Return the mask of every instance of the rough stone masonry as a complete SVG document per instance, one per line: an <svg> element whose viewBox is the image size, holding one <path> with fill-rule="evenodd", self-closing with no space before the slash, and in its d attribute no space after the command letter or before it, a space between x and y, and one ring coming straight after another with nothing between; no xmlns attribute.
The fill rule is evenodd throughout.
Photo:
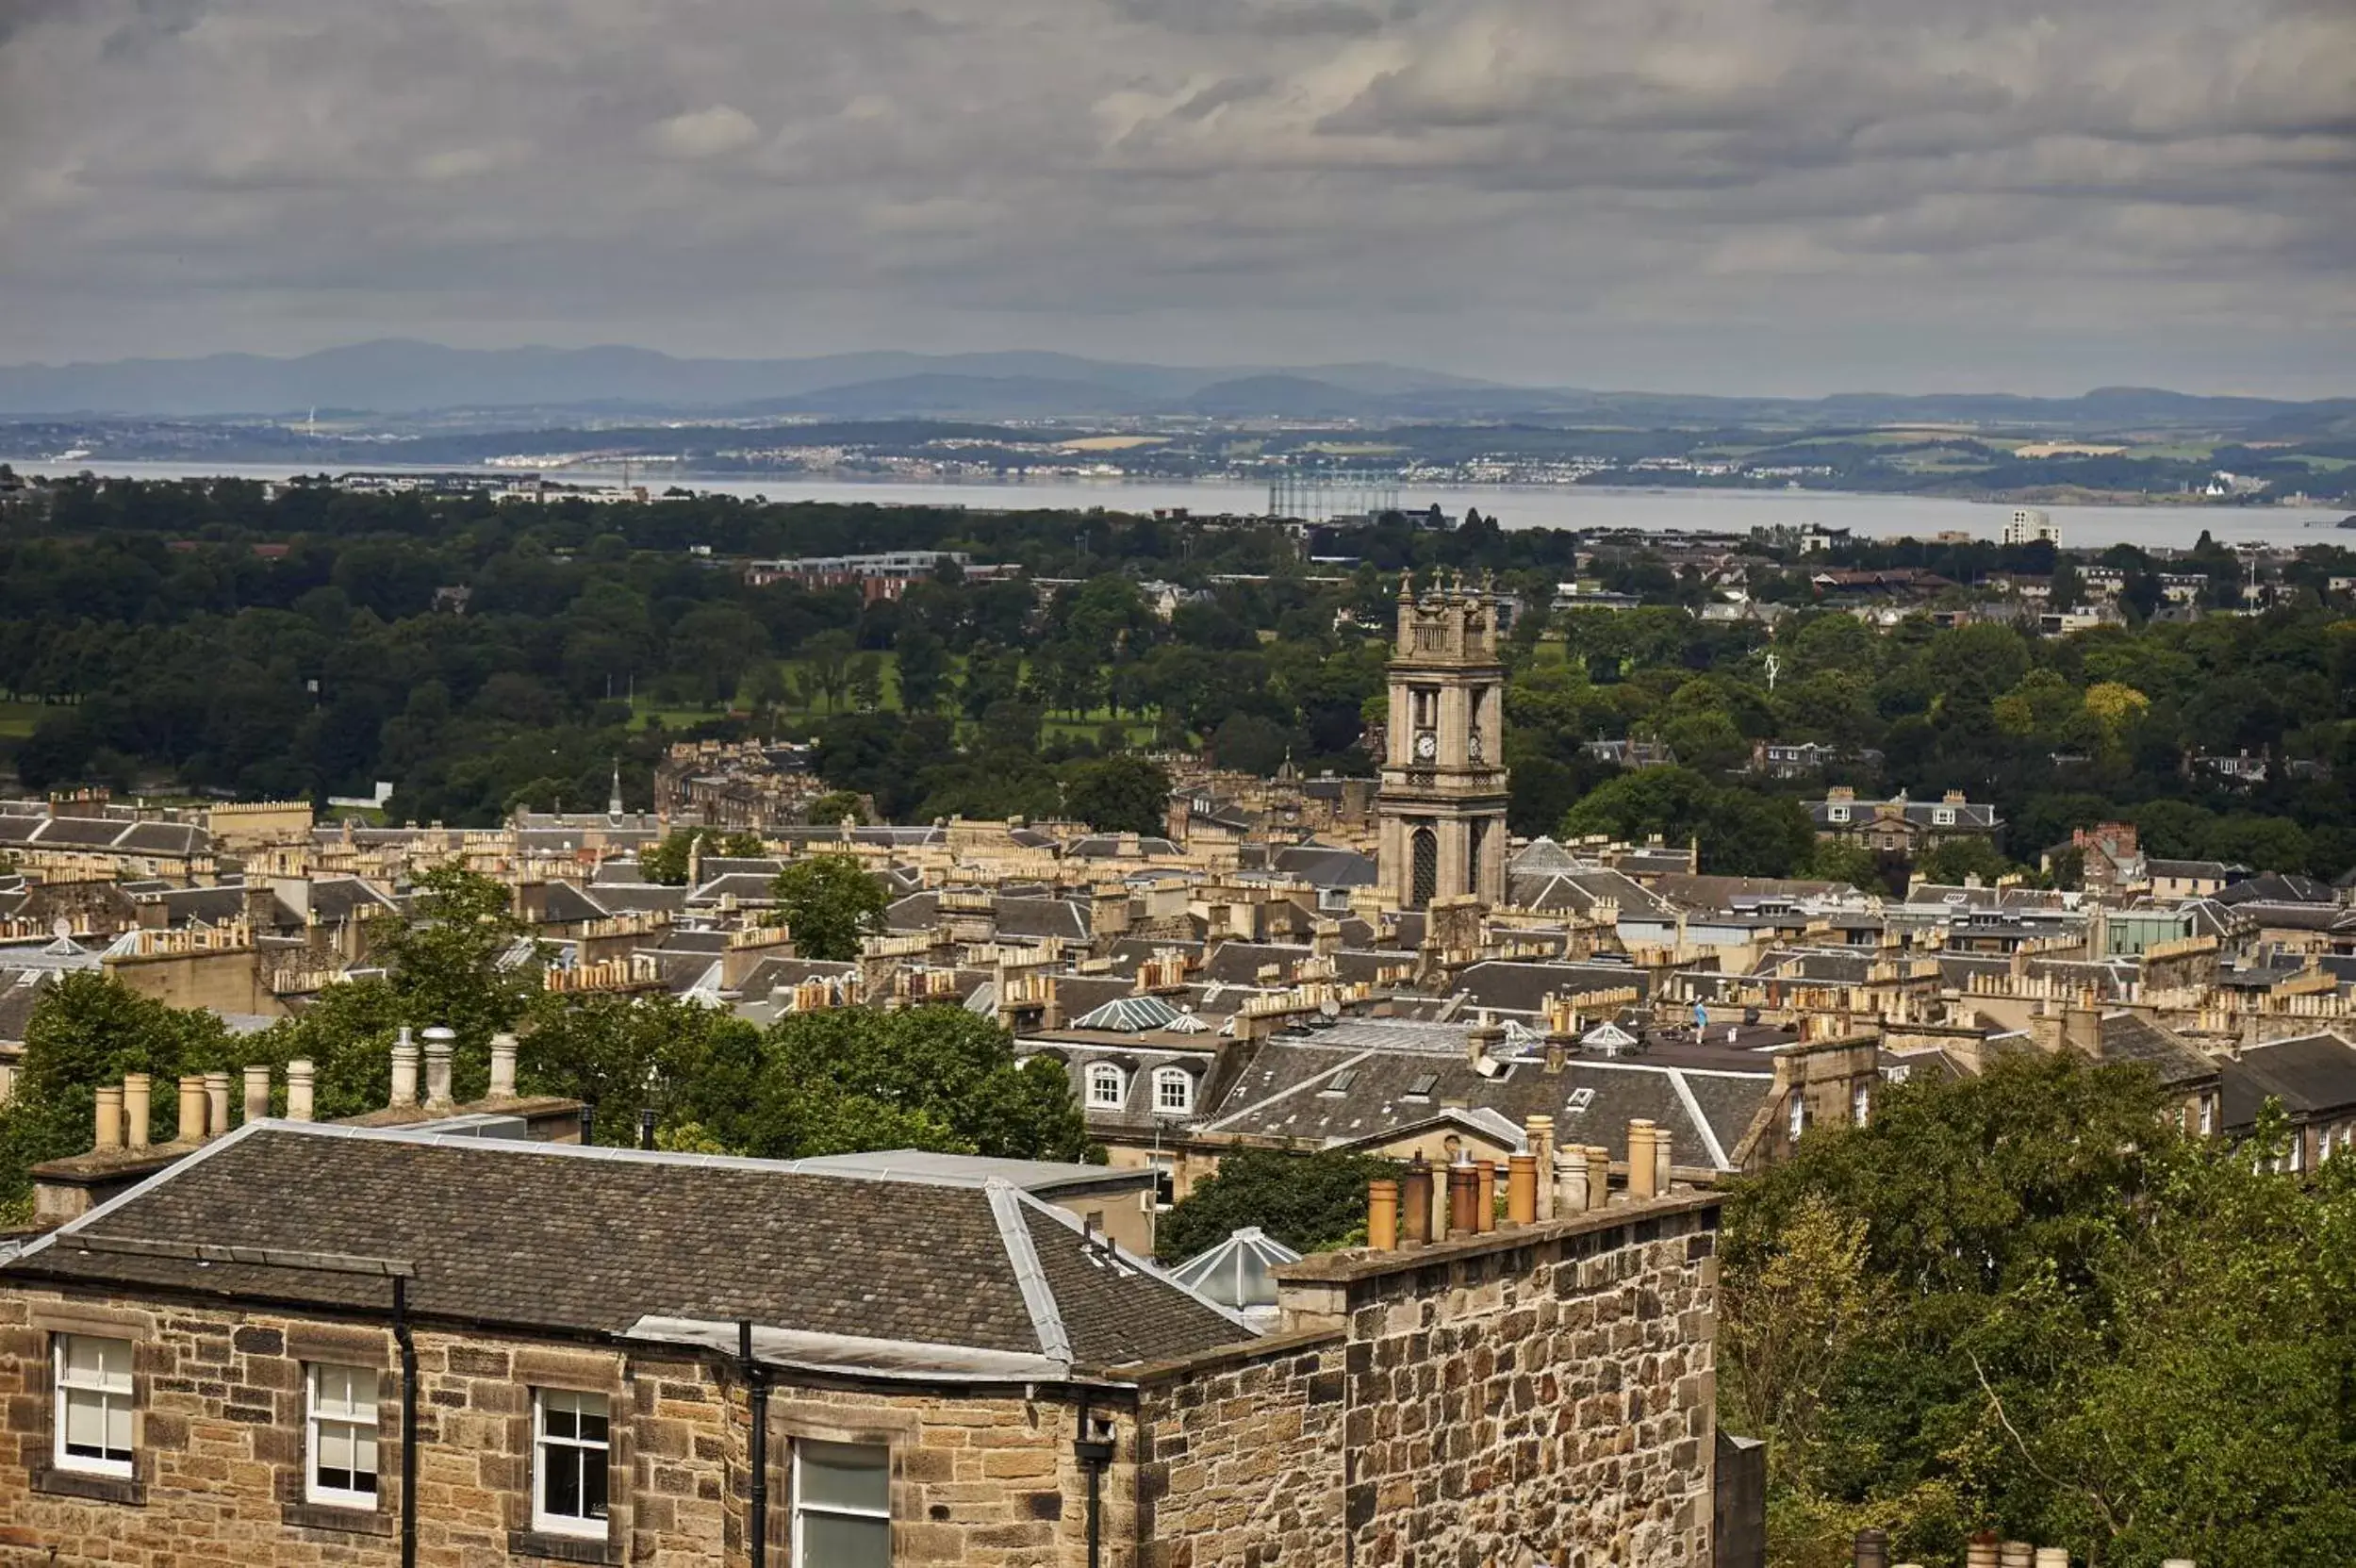
<svg viewBox="0 0 2356 1568"><path fill-rule="evenodd" d="M1138 1428L1140 1510L1149 1568L1315 1568L1342 1564L1408 1568L1705 1568L1710 1562L1716 1418L1714 1371L1717 1197L1684 1193L1405 1250L1323 1255L1281 1271L1288 1331L1254 1348L1158 1368L1142 1378Z"/></svg>

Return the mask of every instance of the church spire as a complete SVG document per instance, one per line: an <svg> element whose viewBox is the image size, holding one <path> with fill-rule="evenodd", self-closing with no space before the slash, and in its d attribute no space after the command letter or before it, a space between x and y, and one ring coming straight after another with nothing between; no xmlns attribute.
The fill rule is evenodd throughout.
<svg viewBox="0 0 2356 1568"><path fill-rule="evenodd" d="M611 790L607 808L609 817L618 819L624 813L618 756L614 761Z"/></svg>

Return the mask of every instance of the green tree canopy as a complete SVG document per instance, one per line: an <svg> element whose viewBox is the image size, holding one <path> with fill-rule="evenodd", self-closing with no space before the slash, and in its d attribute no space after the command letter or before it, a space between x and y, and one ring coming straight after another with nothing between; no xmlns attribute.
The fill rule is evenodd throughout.
<svg viewBox="0 0 2356 1568"><path fill-rule="evenodd" d="M997 1157L1077 1161L1092 1151L1083 1121L1062 1065L1044 1057L1017 1065L1010 1034L992 1021L953 1006L931 1005L892 1013L858 1008L785 1015L765 1032L716 1031L694 1076L683 1081L672 1104L715 1145L744 1154L785 1158L893 1147L911 1147Z"/></svg>
<svg viewBox="0 0 2356 1568"><path fill-rule="evenodd" d="M869 873L852 856L821 854L805 857L790 863L775 880L776 896L802 957L840 961L858 957L862 936L879 930L890 898L881 881Z"/></svg>
<svg viewBox="0 0 2356 1568"><path fill-rule="evenodd" d="M641 875L651 882L670 885L686 884L691 849L700 843L700 855L757 858L768 853L766 846L758 834L748 832L733 832L711 826L673 829L661 842L641 850L638 859Z"/></svg>
<svg viewBox="0 0 2356 1568"><path fill-rule="evenodd" d="M1102 832L1156 834L1164 831L1171 780L1163 767L1141 757L1120 755L1069 764L1064 770L1064 809L1067 815Z"/></svg>
<svg viewBox="0 0 2356 1568"><path fill-rule="evenodd" d="M1721 1396L1728 1427L1768 1439L1774 1559L1803 1568L1846 1562L1849 1537L1867 1523L1892 1528L1898 1557L1955 1561L1972 1529L2068 1545L2077 1562L2146 1568L2172 1556L2223 1563L2356 1561L2356 1434L2345 1413L2356 1324L2344 1308L2356 1262L2356 1164L2333 1161L2311 1179L2274 1173L2267 1158L2278 1119L2263 1120L2255 1150L2183 1135L2149 1070L2065 1055L2002 1058L1974 1080L1885 1086L1868 1127L1811 1132L1790 1161L1739 1185L1724 1213Z"/></svg>
<svg viewBox="0 0 2356 1568"><path fill-rule="evenodd" d="M1364 1242L1369 1180L1397 1175L1398 1164L1381 1158L1339 1151L1291 1152L1268 1149L1239 1149L1222 1156L1217 1173L1195 1183L1186 1198L1162 1220L1157 1233L1157 1253L1163 1262L1180 1262L1223 1242L1236 1230L1253 1226L1283 1244L1304 1253Z"/></svg>

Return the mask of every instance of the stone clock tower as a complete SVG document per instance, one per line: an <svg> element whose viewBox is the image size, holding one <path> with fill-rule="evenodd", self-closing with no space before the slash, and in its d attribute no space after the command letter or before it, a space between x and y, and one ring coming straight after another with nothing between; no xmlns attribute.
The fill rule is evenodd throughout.
<svg viewBox="0 0 2356 1568"><path fill-rule="evenodd" d="M1384 900L1395 908L1423 909L1436 897L1473 895L1492 907L1506 901L1508 775L1503 763L1505 670L1497 656L1495 603L1487 592L1466 587L1460 576L1418 597L1404 581L1399 600L1395 651L1391 661L1386 744L1379 799L1379 870Z"/></svg>

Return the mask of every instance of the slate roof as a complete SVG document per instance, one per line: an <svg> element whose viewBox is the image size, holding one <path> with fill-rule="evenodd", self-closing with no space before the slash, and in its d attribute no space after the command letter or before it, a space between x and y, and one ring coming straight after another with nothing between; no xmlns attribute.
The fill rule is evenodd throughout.
<svg viewBox="0 0 2356 1568"><path fill-rule="evenodd" d="M387 1289L382 1278L75 1249L76 1235L404 1259L415 1265L409 1299L417 1314L562 1332L620 1335L643 1318L687 1319L940 1346L1052 1357L1061 1340L1083 1366L1179 1356L1249 1339L1241 1323L1129 1258L1117 1271L1057 1213L1006 1183L812 1172L787 1164L262 1121L237 1132L28 1248L0 1273L383 1312ZM1044 1301L1025 1281L1045 1276Z"/></svg>
<svg viewBox="0 0 2356 1568"><path fill-rule="evenodd" d="M2356 1108L2356 1044L2328 1032L2248 1048L2238 1059L2220 1064L2223 1080L2223 1126L2229 1132L2252 1128L2266 1098L2280 1099L2285 1113L2296 1119Z"/></svg>
<svg viewBox="0 0 2356 1568"><path fill-rule="evenodd" d="M1374 858L1351 850L1310 844L1283 848L1271 856L1271 868L1321 889L1375 886L1378 880L1378 867Z"/></svg>
<svg viewBox="0 0 2356 1568"><path fill-rule="evenodd" d="M1467 993L1468 1007L1526 1014L1537 1013L1546 996L1634 987L1640 1001L1648 995L1648 973L1631 965L1553 964L1487 959L1465 967L1457 978L1456 986Z"/></svg>
<svg viewBox="0 0 2356 1568"><path fill-rule="evenodd" d="M2141 1063L2153 1068L2163 1084L2171 1087L2197 1082L2218 1075L2218 1065L2173 1032L2129 1012L2108 1014L2100 1018L2098 1037L2101 1060Z"/></svg>
<svg viewBox="0 0 2356 1568"><path fill-rule="evenodd" d="M1377 1035L1347 1024L1304 1036L1277 1036L1264 1042L1204 1126L1207 1131L1305 1140L1320 1146L1381 1144L1455 1113L1511 1142L1528 1115L1553 1114L1558 1140L1623 1147L1629 1119L1647 1116L1670 1131L1680 1164L1721 1164L1748 1129L1772 1082L1772 1063L1763 1056L1704 1069L1638 1057L1606 1062L1573 1056L1560 1073L1547 1073L1540 1059L1512 1060L1501 1075L1486 1078L1469 1064L1460 1025L1447 1030L1458 1044L1454 1053L1383 1048ZM1434 1032L1407 1026L1401 1034Z"/></svg>

